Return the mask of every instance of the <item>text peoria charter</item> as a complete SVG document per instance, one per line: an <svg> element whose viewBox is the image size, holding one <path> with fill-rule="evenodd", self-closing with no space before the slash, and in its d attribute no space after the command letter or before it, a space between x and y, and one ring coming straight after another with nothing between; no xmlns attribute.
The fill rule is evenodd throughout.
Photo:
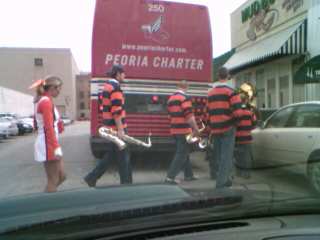
<svg viewBox="0 0 320 240"><path fill-rule="evenodd" d="M204 65L204 61L201 59L179 58L169 57L161 57L157 56L151 58L150 60L148 56L132 55L109 54L107 54L105 60L106 65L112 64L110 65L117 65L121 64L122 66L141 67L149 67L151 63L153 68L164 68L181 69L194 70L199 71L203 70Z"/></svg>

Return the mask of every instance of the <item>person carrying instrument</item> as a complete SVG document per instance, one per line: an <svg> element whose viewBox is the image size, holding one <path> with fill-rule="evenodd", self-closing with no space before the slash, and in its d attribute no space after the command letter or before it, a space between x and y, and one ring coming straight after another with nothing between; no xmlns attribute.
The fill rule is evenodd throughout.
<svg viewBox="0 0 320 240"><path fill-rule="evenodd" d="M184 80L177 84L178 90L173 94L169 98L167 103L171 126L170 131L174 137L176 144L176 149L174 158L171 163L165 181L167 183L177 183L179 182L175 179L181 170L184 170L184 180L189 181L195 180L198 178L194 176L189 156L190 149L188 148L190 147L186 140L186 136L191 133L195 136L199 136L200 134L192 109L192 103L190 98L186 94L188 87L188 83Z"/></svg>
<svg viewBox="0 0 320 240"><path fill-rule="evenodd" d="M242 102L243 115L241 116L237 125L236 132L236 136L235 143L236 143L234 155L235 155L235 164L237 167L237 176L244 178L250 178L250 170L252 162L252 150L251 146L252 140L251 132L254 128L257 122L257 118L255 112L257 112L253 106L249 104L250 98L247 93L242 91L240 94Z"/></svg>
<svg viewBox="0 0 320 240"><path fill-rule="evenodd" d="M125 101L121 88L120 84L125 78L125 73L123 67L120 65L114 65L111 69L107 74L108 76L112 78L105 83L103 91L103 125L108 128L112 129L117 132L117 136L122 139L126 133L127 129L126 120L125 121L126 114L124 109L124 105ZM99 162L97 166L86 176L85 176L84 180L88 185L90 187L95 187L97 181L106 171L112 158L116 158L119 166L120 184L132 184L132 172L129 153L128 147L120 150L116 144L112 142L108 142L107 150L103 158Z"/></svg>
<svg viewBox="0 0 320 240"><path fill-rule="evenodd" d="M221 66L218 71L219 82L208 92L208 99L207 104L209 115L209 121L212 137L213 135L213 155L210 160L212 161L211 167L217 166L217 169L211 170L211 172L216 171L216 188L223 188L232 186L231 176L233 163L233 156L235 141L235 131L236 123L241 116L242 116L241 101L240 97L232 87L228 85L227 80L228 82L229 73L227 69Z"/></svg>
<svg viewBox="0 0 320 240"><path fill-rule="evenodd" d="M34 121L35 129L37 129L37 134L34 148L36 161L44 163L47 179L47 184L45 188L45 192L56 192L59 185L60 185L65 181L66 177L64 168L63 155L59 140L59 134L63 132L63 124L57 109L56 108L53 103L53 99L59 96L62 85L62 80L55 76L49 76L44 79L41 79L33 83L30 87L30 89L36 89Z"/></svg>

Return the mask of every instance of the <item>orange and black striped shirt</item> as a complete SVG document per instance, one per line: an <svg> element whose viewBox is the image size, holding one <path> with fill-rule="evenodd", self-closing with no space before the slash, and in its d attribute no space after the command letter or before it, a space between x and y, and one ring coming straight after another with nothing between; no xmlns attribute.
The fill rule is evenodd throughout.
<svg viewBox="0 0 320 240"><path fill-rule="evenodd" d="M243 112L244 113L242 117L240 117L240 120L237 126L236 135L236 144L248 144L252 143L252 137L251 132L254 128L256 124L257 119L254 113L248 109L244 109Z"/></svg>
<svg viewBox="0 0 320 240"><path fill-rule="evenodd" d="M102 103L103 105L103 123L105 126L116 130L117 129L115 119L121 118L122 125L121 127L126 130L127 125L126 124L126 113L124 109L124 105L125 101L123 93L121 89L120 84L117 80L113 79L109 80L105 83L102 95L103 95Z"/></svg>
<svg viewBox="0 0 320 240"><path fill-rule="evenodd" d="M192 132L192 130L190 126L187 121L189 118L193 116L191 99L184 93L182 91L178 91L169 97L167 104L169 113L171 126L170 131L172 135L183 135L188 134Z"/></svg>
<svg viewBox="0 0 320 240"><path fill-rule="evenodd" d="M242 102L240 97L234 90L234 89L223 83L220 83L209 91L207 104L209 116L209 123L211 131L211 134L215 135L216 134L221 134L227 131L233 127L236 123L243 113L242 107Z"/></svg>

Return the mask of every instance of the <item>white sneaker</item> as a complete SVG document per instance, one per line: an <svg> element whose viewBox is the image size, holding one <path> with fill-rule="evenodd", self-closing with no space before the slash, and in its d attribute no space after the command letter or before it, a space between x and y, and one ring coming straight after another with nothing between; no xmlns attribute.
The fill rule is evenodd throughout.
<svg viewBox="0 0 320 240"><path fill-rule="evenodd" d="M167 177L165 180L165 183L172 184L178 184L181 182L179 180L173 179Z"/></svg>

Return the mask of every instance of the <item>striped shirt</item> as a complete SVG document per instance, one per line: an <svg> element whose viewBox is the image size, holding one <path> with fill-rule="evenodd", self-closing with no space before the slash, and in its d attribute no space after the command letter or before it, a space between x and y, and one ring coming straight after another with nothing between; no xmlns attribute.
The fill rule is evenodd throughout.
<svg viewBox="0 0 320 240"><path fill-rule="evenodd" d="M107 127L111 128L115 130L117 129L115 120L121 118L122 125L121 128L126 129L126 123L125 116L126 118L126 113L124 109L124 105L125 101L123 93L121 89L120 84L117 80L113 79L112 79L110 80L109 80L105 83L102 95L103 96L102 100L103 108L102 118L103 116L103 124Z"/></svg>
<svg viewBox="0 0 320 240"><path fill-rule="evenodd" d="M181 91L177 91L177 92L170 96L167 103L171 126L170 131L172 135L183 135L188 134L192 132L192 130L190 126L187 121L189 118L193 116L192 108L192 104L191 100L185 93Z"/></svg>
<svg viewBox="0 0 320 240"><path fill-rule="evenodd" d="M241 107L242 104L240 96L234 91L234 89L220 81L216 86L209 91L207 104L209 116L209 125L211 130L211 134L215 135L216 134L221 134L231 129L235 125L237 121L242 115L243 111Z"/></svg>
<svg viewBox="0 0 320 240"><path fill-rule="evenodd" d="M241 117L239 122L237 126L236 135L236 144L248 144L252 143L252 138L251 131L253 130L257 120L255 114L251 111L248 109L244 109L243 111L244 115Z"/></svg>

